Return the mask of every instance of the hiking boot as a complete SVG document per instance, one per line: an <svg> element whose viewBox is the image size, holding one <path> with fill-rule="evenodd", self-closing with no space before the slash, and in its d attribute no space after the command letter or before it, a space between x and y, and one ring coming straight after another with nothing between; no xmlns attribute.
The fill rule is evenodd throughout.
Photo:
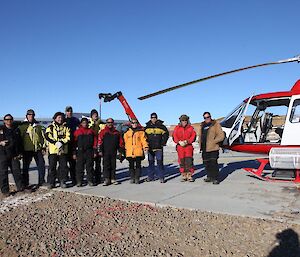
<svg viewBox="0 0 300 257"><path fill-rule="evenodd" d="M119 183L119 182L113 179L112 178L111 183L114 185L118 185Z"/></svg>
<svg viewBox="0 0 300 257"><path fill-rule="evenodd" d="M193 177L192 176L187 180L190 182L194 182L195 181Z"/></svg>
<svg viewBox="0 0 300 257"><path fill-rule="evenodd" d="M213 184L216 185L220 184L221 183L217 180L213 180Z"/></svg>
<svg viewBox="0 0 300 257"><path fill-rule="evenodd" d="M96 184L94 182L90 181L89 180L88 185L94 187L92 186L96 186Z"/></svg>
<svg viewBox="0 0 300 257"><path fill-rule="evenodd" d="M83 186L82 182L79 182L75 185L78 187L82 187Z"/></svg>
<svg viewBox="0 0 300 257"><path fill-rule="evenodd" d="M212 178L208 177L203 180L206 182L213 182Z"/></svg>
<svg viewBox="0 0 300 257"><path fill-rule="evenodd" d="M186 182L187 180L187 173L186 172L182 172L181 175L182 175L181 180L181 182Z"/></svg>
<svg viewBox="0 0 300 257"><path fill-rule="evenodd" d="M103 186L107 186L111 184L109 179L105 179L103 185Z"/></svg>
<svg viewBox="0 0 300 257"><path fill-rule="evenodd" d="M192 182L194 182L194 180L192 176L192 174L193 173L189 172L187 174L187 181Z"/></svg>
<svg viewBox="0 0 300 257"><path fill-rule="evenodd" d="M49 189L51 189L55 188L55 185L54 184L50 184L46 187Z"/></svg>
<svg viewBox="0 0 300 257"><path fill-rule="evenodd" d="M60 187L64 189L68 187L67 186L65 182L61 182L60 185Z"/></svg>

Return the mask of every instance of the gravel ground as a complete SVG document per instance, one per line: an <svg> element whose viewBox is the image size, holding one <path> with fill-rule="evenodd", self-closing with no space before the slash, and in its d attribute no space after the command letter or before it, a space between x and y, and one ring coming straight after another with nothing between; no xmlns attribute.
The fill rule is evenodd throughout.
<svg viewBox="0 0 300 257"><path fill-rule="evenodd" d="M300 256L298 237L300 230L299 225L250 218L225 215L171 208L156 208L146 205L115 200L40 189L33 193L19 193L9 197L0 199L0 256L49 256L53 257L64 256L212 256Z"/></svg>

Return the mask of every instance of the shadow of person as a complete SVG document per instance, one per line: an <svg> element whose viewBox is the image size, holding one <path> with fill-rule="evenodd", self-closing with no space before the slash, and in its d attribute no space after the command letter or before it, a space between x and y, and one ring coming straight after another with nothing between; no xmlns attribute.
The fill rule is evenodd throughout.
<svg viewBox="0 0 300 257"><path fill-rule="evenodd" d="M272 249L273 250L269 253L268 257L299 257L300 255L299 242L298 234L292 229L287 229L275 235L278 242L278 245Z"/></svg>
<svg viewBox="0 0 300 257"><path fill-rule="evenodd" d="M232 163L225 164L221 164L222 166L219 171L219 181L221 182L223 181L230 175L234 172L240 169L247 168L249 167L254 168L258 167L258 165L256 161L254 160L245 160L247 161L230 162ZM219 166L220 168L220 165Z"/></svg>

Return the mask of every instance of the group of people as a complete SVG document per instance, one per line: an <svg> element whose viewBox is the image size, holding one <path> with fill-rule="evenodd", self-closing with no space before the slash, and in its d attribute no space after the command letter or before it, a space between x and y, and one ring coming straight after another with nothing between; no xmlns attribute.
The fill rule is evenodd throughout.
<svg viewBox="0 0 300 257"><path fill-rule="evenodd" d="M161 183L165 182L163 158L163 148L169 139L169 131L159 118L156 113L152 113L145 127L141 126L137 119L132 119L127 130L123 134L115 128L113 118L108 118L105 123L100 120L97 110L92 110L89 118L83 118L79 121L73 114L72 106L66 106L65 113L56 112L53 117L53 121L45 130L35 119L35 112L30 108L26 113L25 121L16 127L13 123L13 117L10 113L4 116L4 124L0 128L0 186L2 194L9 195L8 171L10 167L18 192L30 188L29 179L29 170L32 159L36 161L38 172L38 185L47 185L50 189L55 187L58 181L62 189L67 187L67 181L71 180L71 185L80 187L84 185L84 174L86 170L87 185L95 186L103 182L103 186L114 184L119 184L116 178L116 160L126 158L129 164L130 183L139 184L142 168L141 164L147 155L149 164L147 182L154 181L157 177ZM219 123L211 119L210 112L205 112L203 116L205 121L201 123L199 138L203 160L207 173L206 182L212 182L218 185L218 165L219 143L223 141L224 134ZM193 143L196 139L196 132L190 123L188 115L181 115L179 124L174 128L173 139L175 143L183 182L188 181L193 182L194 167L193 162ZM45 179L45 164L44 155L48 152L49 165L47 183ZM20 162L21 158L23 166L21 170Z"/></svg>

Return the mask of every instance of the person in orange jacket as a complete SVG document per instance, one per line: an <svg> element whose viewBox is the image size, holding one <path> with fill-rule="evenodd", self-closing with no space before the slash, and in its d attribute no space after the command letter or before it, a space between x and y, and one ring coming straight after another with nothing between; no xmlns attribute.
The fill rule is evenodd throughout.
<svg viewBox="0 0 300 257"><path fill-rule="evenodd" d="M178 155L178 160L180 167L180 172L182 175L182 182L187 181L194 182L194 180L192 176L194 172L193 159L193 151L194 149L192 144L196 139L196 133L193 127L190 125L189 118L187 115L184 114L179 117L180 122L175 128L173 134L173 140L177 145L176 144L176 148Z"/></svg>
<svg viewBox="0 0 300 257"><path fill-rule="evenodd" d="M140 127L138 127L138 123L139 124L137 119L132 119L131 123L131 127L125 132L123 136L125 145L126 157L129 163L129 170L131 179L130 183L140 184L141 164L142 160L145 158L145 154L147 154L148 148L148 143L146 137L145 131Z"/></svg>

